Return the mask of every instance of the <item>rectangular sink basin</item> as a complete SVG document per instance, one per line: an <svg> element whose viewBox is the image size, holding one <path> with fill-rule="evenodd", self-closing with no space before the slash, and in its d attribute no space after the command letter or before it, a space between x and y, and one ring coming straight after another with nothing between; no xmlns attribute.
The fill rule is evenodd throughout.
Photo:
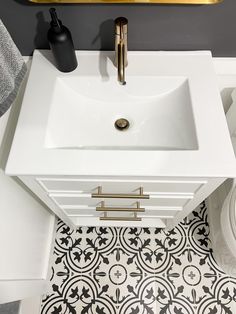
<svg viewBox="0 0 236 314"><path fill-rule="evenodd" d="M79 66L72 72L66 73L59 72L54 65L51 51L35 50L33 57L32 64L19 118L6 170L8 174L17 175L52 175L103 176L116 176L141 178L146 177L229 177L233 175L232 169L236 169L234 155L219 91L217 78L214 69L211 53L207 51L173 52L165 52L129 51L125 86L120 85L117 80L117 69L114 65L114 51L76 51Z"/></svg>
<svg viewBox="0 0 236 314"><path fill-rule="evenodd" d="M98 77L86 76L81 78L72 75L67 77L58 77L55 82L47 127L45 142L45 148L68 149L141 150L193 150L198 148L195 126L188 80L186 77L147 76L132 76L127 78L127 83L124 87L116 82L116 77L108 81L103 81ZM126 119L123 129L119 123L120 119Z"/></svg>

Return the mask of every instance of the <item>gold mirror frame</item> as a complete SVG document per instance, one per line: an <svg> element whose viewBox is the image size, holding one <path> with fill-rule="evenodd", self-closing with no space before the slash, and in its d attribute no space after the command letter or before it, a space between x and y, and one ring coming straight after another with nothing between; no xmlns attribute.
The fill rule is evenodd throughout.
<svg viewBox="0 0 236 314"><path fill-rule="evenodd" d="M139 4L137 3L144 4L187 4L191 5L202 4L216 4L221 2L224 0L29 0L30 2L46 4L47 3L59 3L63 4L63 3L67 4L84 3L84 4L89 3L87 4L96 3L107 3L105 4L112 3L110 4L119 3Z"/></svg>

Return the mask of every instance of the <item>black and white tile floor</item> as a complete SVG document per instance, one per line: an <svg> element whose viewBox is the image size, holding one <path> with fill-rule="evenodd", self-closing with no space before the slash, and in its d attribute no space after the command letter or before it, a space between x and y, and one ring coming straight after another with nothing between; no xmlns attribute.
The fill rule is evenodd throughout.
<svg viewBox="0 0 236 314"><path fill-rule="evenodd" d="M207 209L204 202L196 210L173 230L167 231L155 228L105 228L85 227L74 230L70 230L62 221L58 222L53 264L51 268L50 290L47 295L43 296L41 314L160 314L236 314L236 278L230 278L218 267L212 255L211 244L209 238L209 228L207 220Z"/></svg>

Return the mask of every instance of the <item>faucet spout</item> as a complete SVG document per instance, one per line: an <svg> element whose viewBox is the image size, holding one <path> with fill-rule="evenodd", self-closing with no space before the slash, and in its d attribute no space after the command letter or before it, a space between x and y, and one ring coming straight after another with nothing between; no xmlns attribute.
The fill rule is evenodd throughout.
<svg viewBox="0 0 236 314"><path fill-rule="evenodd" d="M117 66L118 70L118 80L120 84L124 85L126 84L125 77L125 68L127 65L127 37L128 21L125 17L120 17L115 20L115 31L116 29L115 36L115 65Z"/></svg>
<svg viewBox="0 0 236 314"><path fill-rule="evenodd" d="M118 65L117 63L118 71L118 80L122 86L126 84L125 77L125 47L123 43L124 42L120 42L120 44L118 44Z"/></svg>

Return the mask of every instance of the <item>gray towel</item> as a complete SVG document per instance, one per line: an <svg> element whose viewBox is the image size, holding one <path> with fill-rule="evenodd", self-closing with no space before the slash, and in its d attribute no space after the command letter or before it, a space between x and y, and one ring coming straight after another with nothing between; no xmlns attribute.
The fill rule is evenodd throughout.
<svg viewBox="0 0 236 314"><path fill-rule="evenodd" d="M21 83L25 75L27 68L25 63L19 51L13 41L7 30L0 19L0 117L7 111L15 99Z"/></svg>

